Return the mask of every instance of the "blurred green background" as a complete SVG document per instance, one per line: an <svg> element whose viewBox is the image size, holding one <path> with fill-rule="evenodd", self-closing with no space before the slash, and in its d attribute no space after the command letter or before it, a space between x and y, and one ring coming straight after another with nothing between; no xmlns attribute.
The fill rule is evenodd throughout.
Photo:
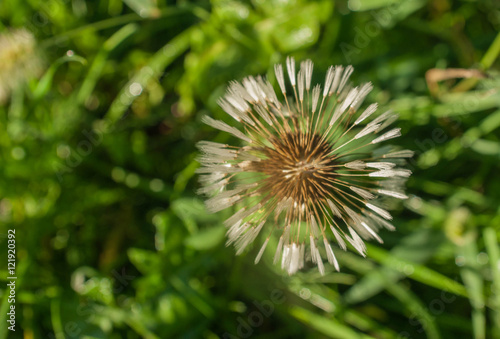
<svg viewBox="0 0 500 339"><path fill-rule="evenodd" d="M0 36L22 27L36 38L36 48L14 51L6 44L0 46L0 137L1 308L0 337L31 338L500 338L500 266L498 238L500 231L500 84L498 56L500 52L500 3L495 0L357 0L343 1L259 0L248 1L84 0L3 0L0 4ZM203 114L230 121L215 102L230 80L264 73L276 85L271 66L288 56L315 61L314 82L322 82L329 64L354 64L353 82L372 81L375 88L367 100L399 112L404 135L397 142L417 153L409 165L414 173L408 183L409 199L394 208L396 232L382 232L385 244L369 244L367 259L350 252L335 251L341 265L341 274L328 267L324 278L313 267L290 277L272 264L272 251L268 251L259 265L252 264L259 246L236 258L234 248L225 248L223 221L231 211L209 216L196 192L197 140L236 141L200 123ZM7 330L7 229L16 229L16 333ZM449 76L449 68L478 69L485 78L460 80ZM437 83L435 74L451 78Z"/></svg>

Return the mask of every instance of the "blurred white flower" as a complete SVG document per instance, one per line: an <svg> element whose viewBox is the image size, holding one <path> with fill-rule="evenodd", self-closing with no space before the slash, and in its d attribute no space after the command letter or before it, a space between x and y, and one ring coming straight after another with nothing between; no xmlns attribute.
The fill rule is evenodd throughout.
<svg viewBox="0 0 500 339"><path fill-rule="evenodd" d="M6 31L0 33L0 104L4 103L8 98L12 90L23 84L28 78L40 75L42 68L42 63L40 53L37 49L36 45L36 41L33 35L25 29L14 29Z"/></svg>

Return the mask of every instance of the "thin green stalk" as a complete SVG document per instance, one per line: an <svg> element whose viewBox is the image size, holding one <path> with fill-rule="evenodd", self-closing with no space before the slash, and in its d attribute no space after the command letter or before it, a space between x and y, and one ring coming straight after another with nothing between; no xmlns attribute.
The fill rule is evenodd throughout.
<svg viewBox="0 0 500 339"><path fill-rule="evenodd" d="M103 46L96 56L78 93L77 98L78 103L83 104L92 93L94 89L98 79L101 74L110 53L120 45L126 39L138 31L139 27L137 24L128 24L112 35L103 45Z"/></svg>
<svg viewBox="0 0 500 339"><path fill-rule="evenodd" d="M500 33L498 33L495 39L481 60L480 63L482 69L485 70L489 69L493 64L500 54Z"/></svg>
<svg viewBox="0 0 500 339"><path fill-rule="evenodd" d="M459 252L466 260L466 265L461 270L461 275L468 292L470 301L472 308L472 321L474 337L476 339L486 339L486 333L485 301L483 290L484 290L484 283L477 261L477 257L478 253L476 243L476 237L474 237L465 244L458 248Z"/></svg>
<svg viewBox="0 0 500 339"><path fill-rule="evenodd" d="M391 284L387 286L387 291L401 302L403 306L412 313L410 316L408 325L415 325L411 320L415 318L419 321L421 326L425 331L428 339L437 339L441 338L434 316L429 313L429 311L422 301L412 292L400 283L396 284Z"/></svg>
<svg viewBox="0 0 500 339"><path fill-rule="evenodd" d="M53 46L56 46L66 41L79 35L83 32L88 30L91 31L98 31L139 21L151 20L151 18L146 17L142 17L134 13L108 19L92 23L63 33L45 40L40 43L42 48L49 48ZM160 18L175 16L188 11L183 8L167 8L160 11Z"/></svg>
<svg viewBox="0 0 500 339"><path fill-rule="evenodd" d="M365 334L358 333L354 330L333 318L331 318L319 315L299 306L294 306L289 309L290 315L316 331L325 335L330 338L351 338L355 339L357 338L361 339L374 338Z"/></svg>
<svg viewBox="0 0 500 339"><path fill-rule="evenodd" d="M151 79L159 76L164 69L189 48L190 45L191 35L194 29L197 29L197 25L186 30L178 35L170 41L153 56L148 64L137 72L127 83L121 90L111 105L111 106L105 117L109 125L112 125L122 117L128 107L131 105L135 98L130 94L129 89L132 84L136 84L144 88Z"/></svg>
<svg viewBox="0 0 500 339"><path fill-rule="evenodd" d="M488 255L491 268L492 276L491 298L492 298L491 304L492 334L493 338L500 339L500 271L498 267L500 260L500 250L495 230L492 228L486 228L483 233L483 237Z"/></svg>
<svg viewBox="0 0 500 339"><path fill-rule="evenodd" d="M480 65L480 69L484 71L489 69L493 64L500 54L500 33L498 33L496 37L479 63ZM465 92L476 85L479 79L476 78L469 78L463 80L456 85L452 90L452 92Z"/></svg>
<svg viewBox="0 0 500 339"><path fill-rule="evenodd" d="M61 302L59 298L55 298L54 300L53 298L50 304L52 325L56 339L65 339L64 330L61 318Z"/></svg>

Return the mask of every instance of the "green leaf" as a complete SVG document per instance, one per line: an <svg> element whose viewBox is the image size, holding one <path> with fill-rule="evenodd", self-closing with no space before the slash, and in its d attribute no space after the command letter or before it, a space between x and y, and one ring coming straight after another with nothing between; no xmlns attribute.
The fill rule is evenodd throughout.
<svg viewBox="0 0 500 339"><path fill-rule="evenodd" d="M194 307L196 309L208 318L212 318L214 314L214 310L207 300L205 296L198 291L193 288L183 280L177 276L173 276L170 280L171 285L192 304Z"/></svg>
<svg viewBox="0 0 500 339"><path fill-rule="evenodd" d="M181 198L172 202L171 208L176 215L182 220L186 228L190 234L195 234L198 229L198 223L212 219L216 217L207 213L204 203L200 199L194 198Z"/></svg>
<svg viewBox="0 0 500 339"><path fill-rule="evenodd" d="M196 250L208 250L213 248L220 244L223 240L225 236L225 228L222 226L218 227L210 227L202 230L190 236L185 239L185 245Z"/></svg>
<svg viewBox="0 0 500 339"><path fill-rule="evenodd" d="M134 266L140 271L145 274L150 272L154 272L159 270L161 266L161 262L159 256L154 252L136 248L130 248L127 252L129 258Z"/></svg>

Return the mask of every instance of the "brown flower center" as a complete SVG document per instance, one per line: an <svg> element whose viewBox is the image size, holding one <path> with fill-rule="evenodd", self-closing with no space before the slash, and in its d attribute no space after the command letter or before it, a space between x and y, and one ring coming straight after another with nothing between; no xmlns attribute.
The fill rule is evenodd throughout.
<svg viewBox="0 0 500 339"><path fill-rule="evenodd" d="M334 176L333 159L331 146L317 134L309 135L302 133L288 133L281 139L269 140L274 147L261 150L266 158L259 162L253 163L253 170L267 175L261 188L260 192L270 192L280 200L284 198L290 198L299 205L324 199L328 194L328 189Z"/></svg>

